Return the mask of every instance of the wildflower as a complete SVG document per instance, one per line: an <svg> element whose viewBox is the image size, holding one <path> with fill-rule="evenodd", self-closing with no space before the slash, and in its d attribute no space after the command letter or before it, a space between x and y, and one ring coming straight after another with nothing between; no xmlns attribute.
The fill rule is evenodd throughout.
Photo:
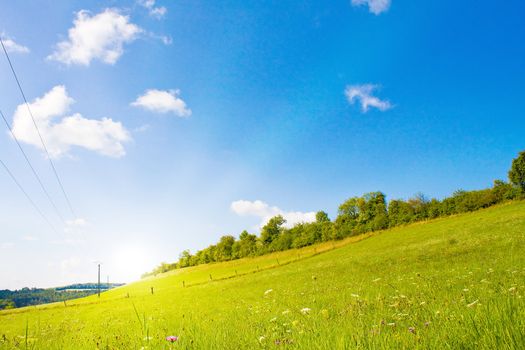
<svg viewBox="0 0 525 350"><path fill-rule="evenodd" d="M511 293L516 291L516 287L512 287L508 289L509 293L510 291Z"/></svg>
<svg viewBox="0 0 525 350"><path fill-rule="evenodd" d="M425 322L424 326L425 324L425 327L428 327L430 325L430 321L426 321L428 322Z"/></svg>
<svg viewBox="0 0 525 350"><path fill-rule="evenodd" d="M173 343L174 342L178 341L178 337L176 336L168 336L167 335L166 340Z"/></svg>
<svg viewBox="0 0 525 350"><path fill-rule="evenodd" d="M351 296L355 298L359 298L359 295L357 294L351 294Z"/></svg>
<svg viewBox="0 0 525 350"><path fill-rule="evenodd" d="M394 327L397 325L394 323L387 323L387 326Z"/></svg>
<svg viewBox="0 0 525 350"><path fill-rule="evenodd" d="M276 322L277 321L277 317L273 317L275 318L270 319L270 322Z"/></svg>
<svg viewBox="0 0 525 350"><path fill-rule="evenodd" d="M329 317L329 311L326 309L324 309L320 311L320 313L324 318L328 319Z"/></svg>
<svg viewBox="0 0 525 350"><path fill-rule="evenodd" d="M265 291L264 294L265 296L268 295L273 292L273 289L269 289Z"/></svg>
<svg viewBox="0 0 525 350"><path fill-rule="evenodd" d="M299 321L298 320L294 320L293 322L292 320L292 326L297 327L299 325Z"/></svg>
<svg viewBox="0 0 525 350"><path fill-rule="evenodd" d="M300 312L305 315L309 314L311 310L310 308L306 307L302 309L301 308Z"/></svg>
<svg viewBox="0 0 525 350"><path fill-rule="evenodd" d="M260 344L261 343L265 341L266 337L265 339L265 336L260 336L259 339Z"/></svg>
<svg viewBox="0 0 525 350"><path fill-rule="evenodd" d="M290 313L290 310L286 310L282 312L282 315L286 315Z"/></svg>
<svg viewBox="0 0 525 350"><path fill-rule="evenodd" d="M408 330L410 332L414 334L415 334L416 331L414 327L409 327Z"/></svg>
<svg viewBox="0 0 525 350"><path fill-rule="evenodd" d="M465 292L468 292L470 290L466 288L462 290Z"/></svg>

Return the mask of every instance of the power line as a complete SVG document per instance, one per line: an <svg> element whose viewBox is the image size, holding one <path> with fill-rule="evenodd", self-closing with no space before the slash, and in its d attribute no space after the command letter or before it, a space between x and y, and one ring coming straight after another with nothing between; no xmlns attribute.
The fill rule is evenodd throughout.
<svg viewBox="0 0 525 350"><path fill-rule="evenodd" d="M0 109L0 114L5 123L5 124L11 135L17 144L19 149L22 153L28 165L33 173L39 184L55 211L60 220L65 223L65 221L57 207L48 192L36 171L32 165L27 155L19 142L12 129L11 126Z"/></svg>
<svg viewBox="0 0 525 350"><path fill-rule="evenodd" d="M76 219L75 211L74 211L68 196L64 188L61 180L46 146L43 138L38 127L28 102L17 75L3 41L0 36L0 42L8 62L21 94L38 135L44 150L46 154L54 174L61 189L64 197L71 212Z"/></svg>
<svg viewBox="0 0 525 350"><path fill-rule="evenodd" d="M60 235L58 232L48 219L43 213L33 200L31 198L7 166L1 159L0 163L11 178L22 192L31 204L33 207L44 220L56 234Z"/></svg>

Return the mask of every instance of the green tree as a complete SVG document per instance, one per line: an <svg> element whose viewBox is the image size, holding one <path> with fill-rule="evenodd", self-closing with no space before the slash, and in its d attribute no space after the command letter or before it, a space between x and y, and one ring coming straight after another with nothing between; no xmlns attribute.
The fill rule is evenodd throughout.
<svg viewBox="0 0 525 350"><path fill-rule="evenodd" d="M235 242L233 249L237 257L241 258L254 255L256 251L257 247L257 236L249 233L245 230L239 235L239 240Z"/></svg>
<svg viewBox="0 0 525 350"><path fill-rule="evenodd" d="M185 250L180 254L178 266L181 267L181 268L190 266L190 261L192 256L189 250Z"/></svg>
<svg viewBox="0 0 525 350"><path fill-rule="evenodd" d="M229 235L224 235L226 236L222 236L219 242L216 246L216 253L215 251L217 261L224 261L231 260L232 256L232 248L235 242L235 238L233 236Z"/></svg>
<svg viewBox="0 0 525 350"><path fill-rule="evenodd" d="M323 211L318 211L316 214L316 222L319 223L329 222L330 220L327 213Z"/></svg>
<svg viewBox="0 0 525 350"><path fill-rule="evenodd" d="M282 226L286 221L281 215L277 215L269 220L267 224L262 228L260 238L263 245L269 245L272 241L276 239L282 231Z"/></svg>
<svg viewBox="0 0 525 350"><path fill-rule="evenodd" d="M519 187L523 193L525 190L525 151L519 153L517 158L513 159L511 168L508 174L509 179L511 183Z"/></svg>

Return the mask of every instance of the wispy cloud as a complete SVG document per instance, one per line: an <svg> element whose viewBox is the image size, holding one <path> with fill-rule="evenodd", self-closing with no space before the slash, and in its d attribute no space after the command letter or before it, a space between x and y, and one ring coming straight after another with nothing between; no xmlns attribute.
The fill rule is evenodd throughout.
<svg viewBox="0 0 525 350"><path fill-rule="evenodd" d="M87 10L81 10L76 14L76 18L73 22L74 26L68 30L68 39L57 44L56 51L51 54L48 59L55 60L68 65L75 64L88 66L92 60L97 59L108 64L115 64L122 55L124 51L124 44L134 41L143 30L138 26L130 22L130 17L121 14L118 9L107 9L102 12L93 16Z"/></svg>
<svg viewBox="0 0 525 350"><path fill-rule="evenodd" d="M359 103L361 107L362 112L365 113L369 110L370 107L376 108L381 111L385 111L393 107L391 103L387 100L383 100L373 95L374 90L376 90L380 87L378 85L370 84L363 84L361 85L350 85L346 87L345 92L347 99L350 104Z"/></svg>
<svg viewBox="0 0 525 350"><path fill-rule="evenodd" d="M160 19L164 17L167 12L167 8L163 6L155 6L156 2L156 0L138 0L137 3L148 10L150 16Z"/></svg>
<svg viewBox="0 0 525 350"><path fill-rule="evenodd" d="M15 42L13 38L8 37L5 33L1 33L0 36L5 47L8 53L29 53L30 51L28 47L22 45Z"/></svg>
<svg viewBox="0 0 525 350"><path fill-rule="evenodd" d="M239 200L231 203L230 209L239 216L252 216L259 217L261 220L259 227L263 226L273 217L281 214L286 221L285 226L289 228L294 226L296 224L301 223L314 222L316 213L314 212L284 211L275 206L271 206L260 200L251 201L243 200Z"/></svg>
<svg viewBox="0 0 525 350"><path fill-rule="evenodd" d="M130 104L135 107L140 107L153 112L160 113L172 113L180 117L188 117L193 113L187 106L184 100L179 97L181 91L177 90L172 90L166 91L164 90L150 89L136 99L136 100Z"/></svg>
<svg viewBox="0 0 525 350"><path fill-rule="evenodd" d="M54 87L42 97L36 99L29 104L38 127L51 157L57 158L68 153L72 146L81 147L111 157L120 157L126 154L122 144L131 140L130 134L120 122L116 122L109 118L103 118L99 120L85 118L78 112L66 117L66 115L74 101L68 94L64 86L59 85ZM42 145L26 106L22 104L17 107L13 119L13 134L21 141L42 148Z"/></svg>
<svg viewBox="0 0 525 350"><path fill-rule="evenodd" d="M351 2L353 6L368 6L369 10L369 12L374 14L377 15L388 10L391 4L391 0L352 0Z"/></svg>

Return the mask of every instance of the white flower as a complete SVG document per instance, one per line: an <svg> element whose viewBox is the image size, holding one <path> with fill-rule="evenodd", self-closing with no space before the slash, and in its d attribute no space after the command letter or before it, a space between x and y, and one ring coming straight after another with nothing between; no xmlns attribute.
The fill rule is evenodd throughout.
<svg viewBox="0 0 525 350"><path fill-rule="evenodd" d="M309 314L311 310L311 309L306 307L306 308L301 309L300 312L305 315Z"/></svg>

